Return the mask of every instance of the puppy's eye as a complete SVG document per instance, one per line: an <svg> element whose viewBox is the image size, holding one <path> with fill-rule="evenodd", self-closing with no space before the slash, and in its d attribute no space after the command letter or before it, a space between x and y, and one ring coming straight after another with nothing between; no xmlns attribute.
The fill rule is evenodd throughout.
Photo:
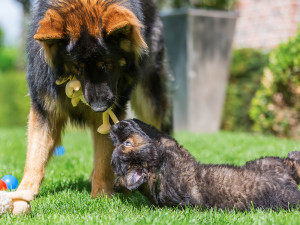
<svg viewBox="0 0 300 225"><path fill-rule="evenodd" d="M124 144L125 147L131 147L132 145L133 144L129 141L125 141Z"/></svg>

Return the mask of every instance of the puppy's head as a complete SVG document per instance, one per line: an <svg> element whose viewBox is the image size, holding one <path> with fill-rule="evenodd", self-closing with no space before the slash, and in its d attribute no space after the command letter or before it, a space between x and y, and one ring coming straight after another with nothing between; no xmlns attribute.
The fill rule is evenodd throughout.
<svg viewBox="0 0 300 225"><path fill-rule="evenodd" d="M43 18L39 22L39 26L33 38L38 41L44 51L46 61L55 72L61 77L75 75L82 85L84 97L94 111L104 111L114 103L117 94L118 84L123 86L124 80L119 75L124 71L133 71L141 54L147 47L142 34L142 24L133 12L126 7L113 1L99 0L58 0L49 2L51 3ZM129 77L126 83L130 84L132 77Z"/></svg>
<svg viewBox="0 0 300 225"><path fill-rule="evenodd" d="M110 133L111 138L115 147L112 157L111 164L116 175L115 190L120 191L124 187L131 191L135 190L150 179L151 174L157 171L159 167L159 151L156 144L155 137L159 132L154 128L138 120L134 119L135 120L124 120L112 126Z"/></svg>

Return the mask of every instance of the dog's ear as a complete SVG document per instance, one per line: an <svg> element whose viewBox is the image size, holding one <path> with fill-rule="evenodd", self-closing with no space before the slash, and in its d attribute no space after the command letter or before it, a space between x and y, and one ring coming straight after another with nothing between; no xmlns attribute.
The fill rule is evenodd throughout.
<svg viewBox="0 0 300 225"><path fill-rule="evenodd" d="M63 19L59 14L58 12L52 9L48 9L46 13L44 18L40 20L39 25L39 27L34 37L35 40L44 41L55 40L64 38L63 25Z"/></svg>
<svg viewBox="0 0 300 225"><path fill-rule="evenodd" d="M39 25L39 27L35 35L34 34L34 39L38 41L42 45L45 52L45 59L47 63L51 66L53 66L53 64L52 60L55 55L57 51L57 42L65 37L63 29L63 23L64 23L63 19L59 14L58 12L52 9L48 9L46 13L44 18L40 20Z"/></svg>
<svg viewBox="0 0 300 225"><path fill-rule="evenodd" d="M125 176L124 184L128 190L133 191L137 189L137 188L148 180L148 174L146 173L141 169L139 169L135 168L135 169L130 170Z"/></svg>
<svg viewBox="0 0 300 225"><path fill-rule="evenodd" d="M133 43L136 50L140 52L147 49L147 45L142 36L141 29L143 26L137 17L131 11L124 7L116 4L112 4L114 5L109 6L105 12L102 18L102 28L106 33L108 37L117 35L122 34L129 37L129 38Z"/></svg>

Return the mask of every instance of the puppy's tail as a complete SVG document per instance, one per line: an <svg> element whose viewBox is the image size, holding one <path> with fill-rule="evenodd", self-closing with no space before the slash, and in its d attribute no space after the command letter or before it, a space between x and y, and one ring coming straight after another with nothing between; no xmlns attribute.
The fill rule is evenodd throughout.
<svg viewBox="0 0 300 225"><path fill-rule="evenodd" d="M293 151L289 153L288 152L287 159L286 158L285 163L290 170L291 170L292 174L292 175L297 183L298 185L300 182L300 151Z"/></svg>

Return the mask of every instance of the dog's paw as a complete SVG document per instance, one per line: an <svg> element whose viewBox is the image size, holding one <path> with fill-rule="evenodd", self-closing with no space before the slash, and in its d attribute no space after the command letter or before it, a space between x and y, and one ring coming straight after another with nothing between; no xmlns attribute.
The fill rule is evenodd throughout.
<svg viewBox="0 0 300 225"><path fill-rule="evenodd" d="M25 214L29 214L31 211L31 207L29 203L25 201L19 200L15 201L14 200L12 210L12 214L16 215Z"/></svg>
<svg viewBox="0 0 300 225"><path fill-rule="evenodd" d="M91 195L92 198L95 198L103 196L110 197L114 194L114 193L113 189L103 189L99 190L92 190Z"/></svg>

